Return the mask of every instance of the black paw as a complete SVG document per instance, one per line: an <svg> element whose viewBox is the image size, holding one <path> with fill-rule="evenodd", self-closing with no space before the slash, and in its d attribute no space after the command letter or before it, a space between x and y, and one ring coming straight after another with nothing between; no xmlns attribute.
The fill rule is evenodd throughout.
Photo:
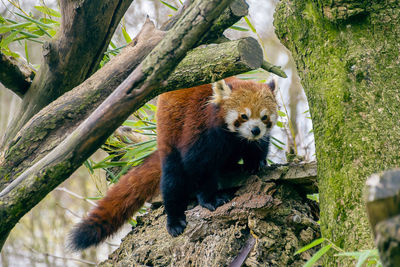
<svg viewBox="0 0 400 267"><path fill-rule="evenodd" d="M185 216L181 217L168 217L167 220L167 230L170 235L174 237L176 237L180 235L184 232L185 229L187 224Z"/></svg>
<svg viewBox="0 0 400 267"><path fill-rule="evenodd" d="M218 195L214 196L207 200L204 198L198 195L198 201L200 205L201 206L211 211L215 211L218 207L226 203L230 200L228 195L224 194L220 195Z"/></svg>
<svg viewBox="0 0 400 267"><path fill-rule="evenodd" d="M265 159L264 160L256 161L251 161L244 164L244 169L245 171L250 173L251 174L256 174L258 172L267 165L267 163Z"/></svg>

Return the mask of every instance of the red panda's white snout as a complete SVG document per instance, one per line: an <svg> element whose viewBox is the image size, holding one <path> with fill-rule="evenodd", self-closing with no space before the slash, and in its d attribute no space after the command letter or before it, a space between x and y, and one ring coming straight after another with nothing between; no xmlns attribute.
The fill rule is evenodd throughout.
<svg viewBox="0 0 400 267"><path fill-rule="evenodd" d="M276 122L276 114L267 114L267 110L263 109L259 114L252 112L250 108L245 108L244 112L240 112L236 110L228 110L225 117L225 121L229 130L232 132L236 132L242 137L250 141L254 141L259 139L269 134L272 127Z"/></svg>

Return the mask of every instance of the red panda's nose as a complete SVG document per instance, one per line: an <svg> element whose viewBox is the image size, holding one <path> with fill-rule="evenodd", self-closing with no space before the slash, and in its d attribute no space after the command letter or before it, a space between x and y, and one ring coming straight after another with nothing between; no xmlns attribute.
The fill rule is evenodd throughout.
<svg viewBox="0 0 400 267"><path fill-rule="evenodd" d="M251 133L255 136L259 135L261 131L259 127L255 126L257 127L254 127L251 131Z"/></svg>

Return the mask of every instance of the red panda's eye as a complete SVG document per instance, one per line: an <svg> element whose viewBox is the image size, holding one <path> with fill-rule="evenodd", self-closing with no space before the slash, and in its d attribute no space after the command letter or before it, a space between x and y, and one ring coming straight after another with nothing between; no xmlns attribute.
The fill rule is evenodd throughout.
<svg viewBox="0 0 400 267"><path fill-rule="evenodd" d="M266 115L265 115L261 117L261 120L265 120L269 117Z"/></svg>
<svg viewBox="0 0 400 267"><path fill-rule="evenodd" d="M241 117L243 120L248 120L248 116L246 114L242 114Z"/></svg>

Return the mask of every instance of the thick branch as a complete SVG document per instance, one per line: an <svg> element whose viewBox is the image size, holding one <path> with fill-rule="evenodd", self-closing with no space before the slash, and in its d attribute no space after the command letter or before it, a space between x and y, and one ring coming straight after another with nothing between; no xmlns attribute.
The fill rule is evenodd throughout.
<svg viewBox="0 0 400 267"><path fill-rule="evenodd" d="M33 71L30 68L14 58L0 53L0 81L4 86L12 91L20 97L22 97L27 91L32 82L35 75Z"/></svg>
<svg viewBox="0 0 400 267"><path fill-rule="evenodd" d="M103 103L65 140L41 160L19 176L10 186L11 190L4 190L0 195L1 199L0 206L0 234L3 244L9 232L20 218L35 205L49 192L65 179L89 157L122 122L135 110L140 107L140 103L162 92L157 87L171 72L185 55L188 50L193 47L200 36L209 29L213 20L226 8L230 1L196 0L188 9L183 16L153 51Z"/></svg>
<svg viewBox="0 0 400 267"><path fill-rule="evenodd" d="M60 33L58 38L44 45L43 50L44 57L40 69L27 93L23 99L22 107L19 112L14 118L12 126L6 133L5 143L12 139L28 120L44 107L63 94L81 83L97 70L99 64L115 30L120 20L133 0L125 0L114 1L102 0L94 1L88 0L78 1L64 0L60 1L62 16Z"/></svg>

